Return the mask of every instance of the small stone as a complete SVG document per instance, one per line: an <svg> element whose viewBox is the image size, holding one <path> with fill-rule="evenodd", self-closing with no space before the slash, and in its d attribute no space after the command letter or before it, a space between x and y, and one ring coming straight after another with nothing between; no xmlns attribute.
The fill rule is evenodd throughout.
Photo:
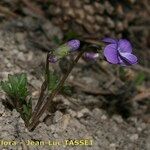
<svg viewBox="0 0 150 150"><path fill-rule="evenodd" d="M34 56L33 52L29 51L29 55L27 57L27 61L32 61Z"/></svg>
<svg viewBox="0 0 150 150"><path fill-rule="evenodd" d="M70 1L66 1L61 3L64 8L66 8L70 7Z"/></svg>
<svg viewBox="0 0 150 150"><path fill-rule="evenodd" d="M70 117L74 117L78 114L76 112L70 109L69 108L68 113L72 116Z"/></svg>
<svg viewBox="0 0 150 150"><path fill-rule="evenodd" d="M56 123L60 121L62 119L63 115L60 111L56 111L55 115L53 119L53 122Z"/></svg>
<svg viewBox="0 0 150 150"><path fill-rule="evenodd" d="M150 137L149 135L146 139L146 146L147 150L149 150L150 148Z"/></svg>
<svg viewBox="0 0 150 150"><path fill-rule="evenodd" d="M94 25L94 30L96 31L100 30L101 26L100 28L100 25Z"/></svg>
<svg viewBox="0 0 150 150"><path fill-rule="evenodd" d="M26 60L25 56L23 52L18 52L18 59L22 61L26 61Z"/></svg>
<svg viewBox="0 0 150 150"><path fill-rule="evenodd" d="M140 132L143 130L141 129L143 128L139 127L136 129Z"/></svg>
<svg viewBox="0 0 150 150"><path fill-rule="evenodd" d="M117 22L116 26L116 30L119 31L123 31L124 27L122 22Z"/></svg>
<svg viewBox="0 0 150 150"><path fill-rule="evenodd" d="M54 37L55 36L57 36L58 39L62 39L63 36L62 33L61 29L53 25L51 22L48 21L46 22L42 25L42 28L50 39ZM56 21L59 22L59 21L56 17Z"/></svg>
<svg viewBox="0 0 150 150"><path fill-rule="evenodd" d="M15 33L16 37L16 40L17 42L24 41L24 34L20 33Z"/></svg>
<svg viewBox="0 0 150 150"><path fill-rule="evenodd" d="M98 15L96 15L95 18L97 22L101 24L103 21L104 23L104 18Z"/></svg>
<svg viewBox="0 0 150 150"><path fill-rule="evenodd" d="M77 118L80 118L86 116L84 115L89 115L90 113L90 111L86 108L83 109L77 113Z"/></svg>
<svg viewBox="0 0 150 150"><path fill-rule="evenodd" d="M102 120L106 120L107 118L107 116L106 115L102 115L101 118Z"/></svg>
<svg viewBox="0 0 150 150"><path fill-rule="evenodd" d="M52 124L50 127L50 128L53 133L56 129L55 125Z"/></svg>
<svg viewBox="0 0 150 150"><path fill-rule="evenodd" d="M110 3L109 1L105 1L104 6L104 7L109 14L112 14L114 10L114 9Z"/></svg>
<svg viewBox="0 0 150 150"><path fill-rule="evenodd" d="M19 50L23 51L24 52L28 52L28 50L24 44L19 44L21 45L18 45Z"/></svg>
<svg viewBox="0 0 150 150"><path fill-rule="evenodd" d="M87 15L86 18L87 21L93 24L95 22L95 18L93 16L89 15Z"/></svg>
<svg viewBox="0 0 150 150"><path fill-rule="evenodd" d="M20 117L18 121L20 124L24 124L24 120Z"/></svg>
<svg viewBox="0 0 150 150"><path fill-rule="evenodd" d="M115 28L115 24L113 20L108 17L106 20L108 27L112 29L113 28Z"/></svg>
<svg viewBox="0 0 150 150"><path fill-rule="evenodd" d="M103 110L98 108L94 108L92 113L93 113L94 116L101 116L105 113L104 112Z"/></svg>
<svg viewBox="0 0 150 150"><path fill-rule="evenodd" d="M77 118L79 118L83 117L83 113L79 112L77 114Z"/></svg>
<svg viewBox="0 0 150 150"><path fill-rule="evenodd" d="M35 87L38 88L40 88L41 84L41 81L40 81L36 79L31 79L30 83Z"/></svg>
<svg viewBox="0 0 150 150"><path fill-rule="evenodd" d="M114 143L112 143L108 146L110 146L111 150L116 150L116 144Z"/></svg>
<svg viewBox="0 0 150 150"><path fill-rule="evenodd" d="M13 109L12 114L14 116L18 118L20 115L15 109Z"/></svg>
<svg viewBox="0 0 150 150"><path fill-rule="evenodd" d="M99 3L100 2L95 2L94 5L95 9L99 14L103 14L104 10L104 6Z"/></svg>
<svg viewBox="0 0 150 150"><path fill-rule="evenodd" d="M69 16L74 17L75 17L75 14L73 9L68 9L67 12Z"/></svg>
<svg viewBox="0 0 150 150"><path fill-rule="evenodd" d="M74 7L79 8L81 8L82 4L83 3L79 0L76 0L72 1Z"/></svg>
<svg viewBox="0 0 150 150"><path fill-rule="evenodd" d="M4 105L0 102L0 116L4 113L5 109Z"/></svg>
<svg viewBox="0 0 150 150"><path fill-rule="evenodd" d="M54 138L58 138L59 137L57 133L55 133L53 134Z"/></svg>
<svg viewBox="0 0 150 150"><path fill-rule="evenodd" d="M122 117L118 115L114 115L113 117L113 121L114 120L118 123L122 123L123 121Z"/></svg>
<svg viewBox="0 0 150 150"><path fill-rule="evenodd" d="M78 19L77 17L76 21L77 23L82 24L83 23L83 19Z"/></svg>
<svg viewBox="0 0 150 150"><path fill-rule="evenodd" d="M55 5L50 5L49 10L49 12L53 15L59 15L61 13L61 9L58 7L53 6Z"/></svg>
<svg viewBox="0 0 150 150"><path fill-rule="evenodd" d="M67 115L64 115L62 121L63 119L62 128L64 130L66 130L68 125L69 125L69 124L71 117L69 114L65 114Z"/></svg>
<svg viewBox="0 0 150 150"><path fill-rule="evenodd" d="M91 23L90 25L88 21L85 21L83 25L84 25L84 26L88 31L89 33L93 33L93 29L91 25Z"/></svg>
<svg viewBox="0 0 150 150"><path fill-rule="evenodd" d="M91 6L93 5L84 5L84 7L83 7L86 12L91 15L95 14L93 13L95 12L93 7Z"/></svg>
<svg viewBox="0 0 150 150"><path fill-rule="evenodd" d="M84 10L78 9L75 10L76 17L79 17L80 19L84 19L85 15Z"/></svg>
<svg viewBox="0 0 150 150"><path fill-rule="evenodd" d="M139 137L138 134L133 134L130 138L131 141L136 141L138 138Z"/></svg>

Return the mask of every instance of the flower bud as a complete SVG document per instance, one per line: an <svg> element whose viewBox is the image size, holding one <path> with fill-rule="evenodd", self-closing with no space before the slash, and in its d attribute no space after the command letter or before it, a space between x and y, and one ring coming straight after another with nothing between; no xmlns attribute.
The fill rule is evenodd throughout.
<svg viewBox="0 0 150 150"><path fill-rule="evenodd" d="M51 63L54 63L58 60L66 56L71 52L76 51L80 46L80 41L76 39L72 40L71 40L64 44L63 44L53 51L53 55L50 55L49 60Z"/></svg>
<svg viewBox="0 0 150 150"><path fill-rule="evenodd" d="M80 46L80 41L75 39L76 40L71 40L67 42L67 44L70 48L70 51L74 51L78 49Z"/></svg>
<svg viewBox="0 0 150 150"><path fill-rule="evenodd" d="M91 52L86 52L85 51L84 56L85 59L94 61L99 57L99 53Z"/></svg>
<svg viewBox="0 0 150 150"><path fill-rule="evenodd" d="M48 59L50 63L56 63L57 62L57 58L53 55L50 55Z"/></svg>

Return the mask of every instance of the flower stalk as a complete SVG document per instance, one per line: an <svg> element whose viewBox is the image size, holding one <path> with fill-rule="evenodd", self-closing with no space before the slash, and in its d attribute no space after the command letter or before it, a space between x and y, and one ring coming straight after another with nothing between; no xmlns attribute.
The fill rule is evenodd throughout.
<svg viewBox="0 0 150 150"><path fill-rule="evenodd" d="M36 112L36 114L32 120L31 124L30 124L28 129L30 130L28 131L31 131L35 129L35 128L39 123L39 119L45 111L49 108L51 103L53 99L59 92L64 84L64 83L68 77L74 67L78 61L81 57L84 52L84 50L81 50L78 55L72 63L68 71L63 77L57 86L56 89L51 92L50 95L48 95L47 101L45 103L41 108L37 114Z"/></svg>
<svg viewBox="0 0 150 150"><path fill-rule="evenodd" d="M49 82L49 53L48 53L46 58L45 73L45 79L41 87L40 95L38 101L32 114L32 117L30 121L31 122L33 118L35 118L37 113L41 106L43 102L45 90L46 90Z"/></svg>

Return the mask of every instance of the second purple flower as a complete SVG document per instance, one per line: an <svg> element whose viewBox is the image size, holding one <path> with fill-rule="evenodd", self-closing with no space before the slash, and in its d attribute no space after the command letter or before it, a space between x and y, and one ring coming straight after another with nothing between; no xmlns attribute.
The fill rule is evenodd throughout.
<svg viewBox="0 0 150 150"><path fill-rule="evenodd" d="M132 48L131 44L128 40L124 39L117 40L110 38L104 38L103 41L108 44L104 49L104 55L106 59L109 63L115 64L119 64L123 66L125 66L137 64L137 62L138 60L136 56L132 54Z"/></svg>

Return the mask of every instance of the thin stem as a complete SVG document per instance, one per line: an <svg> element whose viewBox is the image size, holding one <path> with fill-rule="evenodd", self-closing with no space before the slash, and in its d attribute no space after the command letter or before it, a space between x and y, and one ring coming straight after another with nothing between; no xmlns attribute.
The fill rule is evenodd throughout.
<svg viewBox="0 0 150 150"><path fill-rule="evenodd" d="M34 117L32 122L29 127L29 131L34 130L35 127L39 124L39 120L38 120L47 109L51 103L51 102L53 99L58 93L61 89L63 85L70 73L74 67L75 65L78 61L84 52L84 50L80 51L80 52L76 58L72 63L68 71L63 77L62 79L57 86L55 90L53 90L51 94L48 96L47 100L43 106L40 110L36 115L36 117Z"/></svg>
<svg viewBox="0 0 150 150"><path fill-rule="evenodd" d="M44 93L47 88L47 83L49 83L49 61L48 60L49 56L49 52L47 55L46 62L45 71L46 69L45 74L45 80L42 85L41 88L41 90L39 98L34 110L32 115L31 122L32 120L32 119L36 117L37 112L40 108L43 102Z"/></svg>
<svg viewBox="0 0 150 150"><path fill-rule="evenodd" d="M88 44L94 44L99 46L103 46L104 45L102 41L97 40L97 38L93 38L85 37L83 41L84 42ZM82 41L82 39L79 40Z"/></svg>

